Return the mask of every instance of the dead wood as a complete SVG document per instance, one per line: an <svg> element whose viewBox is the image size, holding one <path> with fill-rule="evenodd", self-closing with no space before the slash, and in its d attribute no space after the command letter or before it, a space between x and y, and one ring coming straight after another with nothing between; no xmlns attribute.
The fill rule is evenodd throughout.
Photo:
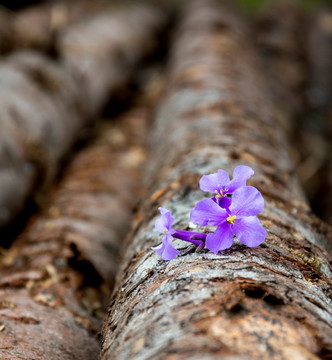
<svg viewBox="0 0 332 360"><path fill-rule="evenodd" d="M169 88L157 112L151 147L154 155L146 175L151 179L150 195L139 209L133 229L125 248L121 271L103 330L101 359L262 359L326 359L332 357L331 262L327 250L331 250L331 229L315 217L309 208L294 173L294 165L289 157L287 138L282 126L289 111L280 111L266 89L261 67L254 56L246 24L228 8L217 2L192 2L180 26L173 48L169 71ZM268 233L265 243L254 249L237 244L217 256L206 250L199 254L179 241L174 242L180 251L179 257L169 262L161 260L150 248L161 240L153 228L159 205L172 210L176 228L189 229L189 210L205 195L199 190L198 182L202 174L213 173L220 167L230 172L238 164L247 164L254 168L255 174L251 183L263 193L266 207L260 218Z"/></svg>
<svg viewBox="0 0 332 360"><path fill-rule="evenodd" d="M36 215L8 252L4 253L0 259L1 278L0 283L0 358L8 359L96 359L99 351L95 333L99 330L119 260L119 246L128 230L131 218L131 211L136 202L140 181L140 167L145 158L145 135L148 124L146 105L139 105L113 123L105 122L100 125L96 141L77 155L69 167L60 185L52 192L50 200L42 212Z"/></svg>
<svg viewBox="0 0 332 360"><path fill-rule="evenodd" d="M135 64L155 45L155 30L162 25L160 14L150 7L137 5L119 10L120 14L110 12L94 18L85 23L74 25L63 33L58 50L63 56L63 62L56 63L35 52L19 52L9 56L0 62L0 130L0 228L9 223L22 209L28 196L53 178L60 161L77 139L81 130L104 105L109 96L127 82Z"/></svg>

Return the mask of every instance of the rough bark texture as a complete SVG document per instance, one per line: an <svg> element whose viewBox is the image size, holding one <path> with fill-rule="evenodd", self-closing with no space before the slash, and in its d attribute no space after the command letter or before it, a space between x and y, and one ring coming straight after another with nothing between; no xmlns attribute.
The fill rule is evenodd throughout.
<svg viewBox="0 0 332 360"><path fill-rule="evenodd" d="M101 359L270 359L326 359L332 357L331 264L331 259L326 250L331 250L331 229L319 221L310 211L293 172L294 168L288 154L285 133L281 126L288 111L277 111L266 90L261 72L247 37L248 30L240 19L226 7L216 3L204 1L191 4L180 27L172 53L169 89L157 112L152 144L153 160L147 174L151 180L150 195L139 209L132 233L124 249L124 257L113 300L103 329ZM251 183L261 191L265 199L265 208L260 218L268 233L265 243L255 249L236 244L218 256L205 250L199 254L178 240L173 243L180 249L180 256L169 262L161 260L150 248L161 240L154 230L154 222L158 215L158 205L170 209L176 220L174 228L189 229L189 210L205 196L198 188L198 182L202 174L213 173L220 167L230 172L238 164L247 164L254 168L255 174Z"/></svg>
<svg viewBox="0 0 332 360"><path fill-rule="evenodd" d="M146 107L142 105L125 114L114 123L103 123L98 130L99 135L95 143L80 152L68 169L62 182L53 192L51 199L42 212L33 218L26 229L14 243L9 251L3 254L0 260L0 359L96 359L99 351L96 332L100 330L101 322L108 301L119 259L118 249L124 236L128 231L131 218L131 211L135 203L132 195L138 193L140 181L140 166L145 157L144 143L148 121Z"/></svg>
<svg viewBox="0 0 332 360"><path fill-rule="evenodd" d="M155 45L155 29L162 26L160 14L145 6L122 8L121 13L107 13L69 29L63 35L58 49L64 58L63 64L57 64L39 54L32 52L15 53L0 62L0 128L0 228L7 224L23 207L27 197L34 189L52 178L62 157L66 154L79 135L79 131L104 105L110 94L126 83L135 64ZM131 27L127 26L130 21Z"/></svg>

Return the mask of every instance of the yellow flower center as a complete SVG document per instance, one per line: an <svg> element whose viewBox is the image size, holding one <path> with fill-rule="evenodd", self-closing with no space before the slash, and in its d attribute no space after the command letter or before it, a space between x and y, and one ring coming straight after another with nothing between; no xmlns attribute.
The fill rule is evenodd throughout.
<svg viewBox="0 0 332 360"><path fill-rule="evenodd" d="M228 216L226 220L227 220L228 223L233 224L234 224L236 217L236 215L232 215L234 216Z"/></svg>
<svg viewBox="0 0 332 360"><path fill-rule="evenodd" d="M164 229L163 232L166 233L167 233L167 229Z"/></svg>
<svg viewBox="0 0 332 360"><path fill-rule="evenodd" d="M214 196L218 199L222 198L224 195L222 192L222 190L218 191L219 190L215 190L216 196Z"/></svg>

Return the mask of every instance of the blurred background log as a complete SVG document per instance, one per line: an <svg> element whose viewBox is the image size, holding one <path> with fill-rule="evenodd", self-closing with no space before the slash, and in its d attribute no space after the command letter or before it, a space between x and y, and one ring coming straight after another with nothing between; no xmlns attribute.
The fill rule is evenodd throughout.
<svg viewBox="0 0 332 360"><path fill-rule="evenodd" d="M125 245L122 266L102 334L102 348L101 359L240 359L291 359L327 359L332 356L331 267L331 229L314 216L309 208L294 172L294 165L289 157L287 137L282 125L289 111L278 110L279 100L271 98L267 90L261 67L254 55L247 25L227 7L216 1L194 1L187 10L175 38L169 70L169 88L157 112L151 146L152 154L147 172L150 185L149 195L138 210L132 232ZM260 218L268 233L265 243L256 248L248 248L238 243L218 256L205 250L197 255L194 247L174 241L181 254L169 263L162 260L149 248L159 242L160 238L154 230L159 205L168 208L175 218L174 228L193 229L188 220L190 209L205 196L197 187L201 176L222 168L230 172L239 164L250 165L256 172L250 183L261 191L265 199L265 208Z"/></svg>
<svg viewBox="0 0 332 360"><path fill-rule="evenodd" d="M331 6L318 4L310 9L306 9L300 2L293 2L292 1L272 1L252 18L254 27L254 38L266 75L266 80L271 90L280 101L281 107L289 112L291 121L287 121L284 125L290 135L291 153L296 165L296 172L315 214L332 225L332 189L331 126L332 90L331 63L330 59L332 55L332 15Z"/></svg>
<svg viewBox="0 0 332 360"><path fill-rule="evenodd" d="M68 27L73 28L78 23L90 22L92 17L97 16L106 12L112 18L118 14L123 12L123 6L107 0L99 0L95 1L87 0L77 0L73 1L52 1L13 11L0 6L1 23L0 28L0 43L4 43L0 49L4 52L26 49L26 48L33 49L48 53L56 57L56 46L59 34ZM114 29L114 38L120 38L119 31ZM103 30L107 32L105 25L100 25L104 28ZM94 36L90 34L91 28L88 31L89 37ZM119 25L117 20L117 26L124 26L124 24ZM146 6L144 11L153 11L148 10ZM135 23L136 19L130 19ZM156 17L161 16L154 13ZM136 9L141 9L139 5ZM82 29L82 25L78 28Z"/></svg>
<svg viewBox="0 0 332 360"><path fill-rule="evenodd" d="M74 73L80 77L80 85L87 88L88 93L88 103L93 113L103 105L116 89L128 81L128 78L137 62L142 59L142 55L151 53L157 46L157 34L166 23L160 12L155 9L143 4L134 4L129 7L120 7L116 9L105 9L101 15L91 17L85 21L66 28L59 36L57 50L64 62L70 69Z"/></svg>
<svg viewBox="0 0 332 360"><path fill-rule="evenodd" d="M10 29L11 22L11 18L7 9L0 6L0 54L7 51L10 47L11 41L11 27Z"/></svg>
<svg viewBox="0 0 332 360"><path fill-rule="evenodd" d="M0 61L0 101L1 105L0 116L1 136L0 147L0 229L8 224L23 208L29 195L49 183L57 172L60 162L80 136L80 132L102 108L111 95L122 86L127 84L135 66L150 51L158 45L156 41L157 31L164 25L163 18L160 12L145 5L134 5L118 9L115 13L111 11L91 18L89 22L79 23L65 30L59 41L60 62L55 62L36 52L31 51L14 53Z"/></svg>
<svg viewBox="0 0 332 360"><path fill-rule="evenodd" d="M307 77L307 68L305 48L305 38L302 34L306 31L307 21L307 15L299 3L285 0L279 0L275 1L271 1L256 14L250 16L252 36L261 64L266 80L267 87L273 94L275 102L279 101L281 110L289 112L287 119L293 120L284 124L287 132L291 133L295 126L297 129L296 117L302 114L305 103L305 95L303 91L306 85Z"/></svg>
<svg viewBox="0 0 332 360"><path fill-rule="evenodd" d="M321 6L314 12L310 15L307 28L305 33L306 37L307 73L307 81L305 91L306 106L302 117L298 119L297 126L297 136L296 138L299 150L299 165L297 170L301 181L315 213L324 220L332 225L332 103L332 63L330 59L332 58L332 6L327 4L325 6Z"/></svg>
<svg viewBox="0 0 332 360"><path fill-rule="evenodd" d="M101 326L101 320L104 314L112 287L119 260L119 247L128 231L133 209L140 189L141 165L145 158L146 135L149 124L147 109L148 98L144 98L133 108L112 122L106 120L98 125L96 140L76 156L65 173L62 181L52 192L42 211L32 218L27 227L8 251L4 252L0 259L1 280L0 285L0 359L97 359L99 350L96 335Z"/></svg>
<svg viewBox="0 0 332 360"><path fill-rule="evenodd" d="M109 7L109 2L99 0L94 2L82 0L67 2L63 1L59 2L51 2L35 6L31 6L10 14L10 27L11 31L10 46L10 50L29 48L37 49L49 53L55 51L55 44L59 32L67 26L75 23L102 11L105 7Z"/></svg>
<svg viewBox="0 0 332 360"><path fill-rule="evenodd" d="M57 170L60 159L69 151L80 131L89 119L86 115L86 97L83 89L78 88L77 80L67 71L56 63L37 53L31 52L20 52L3 59L0 64L0 91L1 115L0 120L1 132L0 155L1 161L0 184L0 228L9 223L22 209L29 194L53 177Z"/></svg>

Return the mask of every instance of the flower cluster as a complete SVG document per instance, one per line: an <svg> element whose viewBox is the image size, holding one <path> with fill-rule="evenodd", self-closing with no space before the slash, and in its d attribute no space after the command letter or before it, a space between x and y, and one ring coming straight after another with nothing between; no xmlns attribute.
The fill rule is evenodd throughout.
<svg viewBox="0 0 332 360"><path fill-rule="evenodd" d="M193 223L204 226L217 226L215 232L211 233L203 233L180 230L176 230L172 228L174 220L170 211L164 208L159 208L162 216L156 220L155 227L159 232L164 234L162 244L151 248L165 260L175 259L179 251L172 246L173 239L175 238L192 243L198 246L197 251L199 251L206 246L211 251L218 255L219 250L224 250L232 246L234 236L238 238L242 243L249 247L254 247L260 245L265 239L266 235L266 231L261 225L256 215L260 213L264 207L264 200L261 194L256 188L246 185L247 180L255 173L250 167L241 165L234 169L232 181L224 170L219 169L217 173L203 176L200 181L200 187L203 191L212 193L213 197L199 201L191 211L190 218Z"/></svg>

